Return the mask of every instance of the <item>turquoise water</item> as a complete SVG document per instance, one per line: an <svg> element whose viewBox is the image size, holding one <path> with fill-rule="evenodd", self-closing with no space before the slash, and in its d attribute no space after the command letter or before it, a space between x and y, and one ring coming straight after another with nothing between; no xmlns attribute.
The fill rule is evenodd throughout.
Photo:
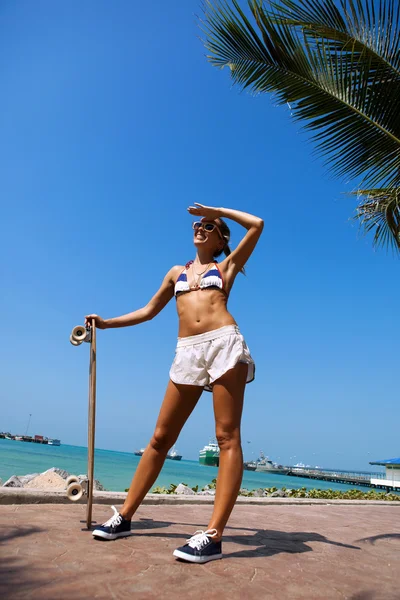
<svg viewBox="0 0 400 600"><path fill-rule="evenodd" d="M87 448L67 445L53 446L0 439L0 478L4 482L12 475L24 475L30 473L42 472L54 466L60 468L77 475L87 472ZM132 454L128 453L96 449L95 454L95 476L109 491L121 491L130 486L131 479L140 459ZM157 480L155 485L168 487L170 483L185 483L190 486L200 485L200 489L217 476L217 468L200 465L198 462L186 460L176 461L167 460ZM301 487L326 489L330 488L339 490L354 489L354 486L350 486L321 481L314 481L306 479L282 475L245 471L243 476L242 487L253 489L261 487L276 487L297 488Z"/></svg>

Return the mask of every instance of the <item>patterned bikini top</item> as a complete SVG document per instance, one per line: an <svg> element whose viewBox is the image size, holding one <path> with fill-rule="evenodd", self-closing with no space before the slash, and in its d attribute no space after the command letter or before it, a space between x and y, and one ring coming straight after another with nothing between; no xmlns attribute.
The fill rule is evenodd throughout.
<svg viewBox="0 0 400 600"><path fill-rule="evenodd" d="M189 292L197 289L216 288L225 292L223 278L216 262L210 269L203 274L199 282L198 287L191 288L188 281L188 271L193 261L189 261L186 265L184 269L179 276L175 284L174 291L175 296L181 293Z"/></svg>

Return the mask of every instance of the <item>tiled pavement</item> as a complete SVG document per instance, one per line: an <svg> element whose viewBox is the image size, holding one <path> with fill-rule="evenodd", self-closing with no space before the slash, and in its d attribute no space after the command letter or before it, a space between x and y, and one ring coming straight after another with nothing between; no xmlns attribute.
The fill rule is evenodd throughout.
<svg viewBox="0 0 400 600"><path fill-rule="evenodd" d="M400 506L336 506L332 504L324 506L236 506L225 534L223 545L224 559L203 565L181 563L172 557L172 551L197 529L205 528L212 506L142 506L133 520L131 537L110 542L95 541L84 527L85 505L18 505L0 506L0 599L36 598L45 599L136 599L181 598L209 600L263 599L292 600L305 599L400 600ZM94 518L100 523L111 516L108 506L94 505Z"/></svg>

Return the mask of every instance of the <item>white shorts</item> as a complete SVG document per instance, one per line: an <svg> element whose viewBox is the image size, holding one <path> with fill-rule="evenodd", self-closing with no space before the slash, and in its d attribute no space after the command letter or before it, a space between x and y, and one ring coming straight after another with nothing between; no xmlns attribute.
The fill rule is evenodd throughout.
<svg viewBox="0 0 400 600"><path fill-rule="evenodd" d="M201 386L207 391L212 391L212 384L226 372L234 367L240 362L248 364L247 383L253 381L255 374L255 365L244 339L236 325L229 325L206 333L182 338L178 338L175 358L170 370L170 378L174 383L181 384Z"/></svg>

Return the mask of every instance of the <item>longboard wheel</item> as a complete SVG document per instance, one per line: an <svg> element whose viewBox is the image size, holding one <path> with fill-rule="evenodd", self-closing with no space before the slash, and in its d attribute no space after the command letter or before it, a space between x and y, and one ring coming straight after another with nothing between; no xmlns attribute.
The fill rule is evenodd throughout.
<svg viewBox="0 0 400 600"><path fill-rule="evenodd" d="M67 488L67 498L72 501L75 502L81 499L83 495L83 489L82 487L79 483L75 482L70 484Z"/></svg>
<svg viewBox="0 0 400 600"><path fill-rule="evenodd" d="M80 342L75 341L75 340L72 336L71 334L70 337L70 343L75 346L78 346L82 343Z"/></svg>
<svg viewBox="0 0 400 600"><path fill-rule="evenodd" d="M76 342L81 343L85 341L88 335L88 333L87 329L83 326L77 326L75 327L74 327L71 334L71 338Z"/></svg>
<svg viewBox="0 0 400 600"><path fill-rule="evenodd" d="M66 486L68 487L70 484L75 483L79 483L79 480L77 476L72 475L68 477L66 481Z"/></svg>

